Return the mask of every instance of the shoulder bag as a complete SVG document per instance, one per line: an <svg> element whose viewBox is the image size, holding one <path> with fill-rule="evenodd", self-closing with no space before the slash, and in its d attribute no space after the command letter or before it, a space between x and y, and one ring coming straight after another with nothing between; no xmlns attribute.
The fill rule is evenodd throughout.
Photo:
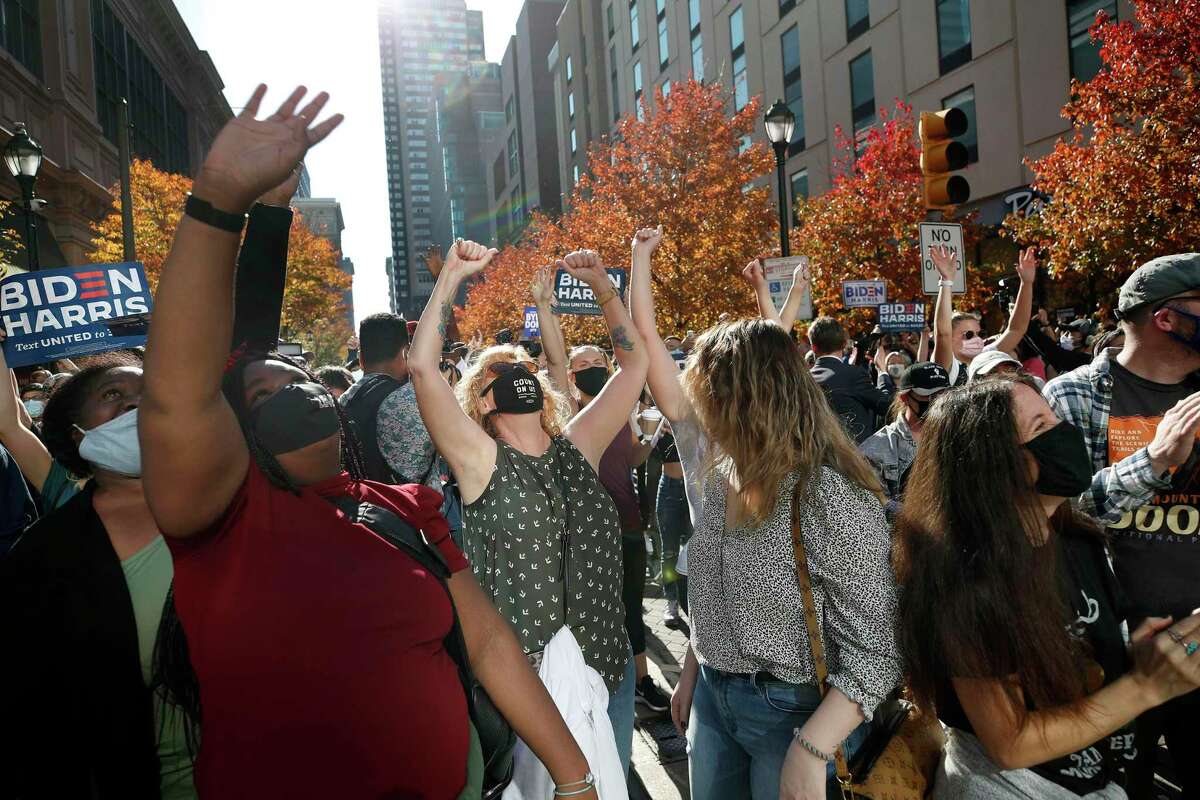
<svg viewBox="0 0 1200 800"><path fill-rule="evenodd" d="M898 690L876 709L867 739L848 763L841 744L835 752L836 775L844 800L923 800L932 788L933 778L945 739L940 723L930 715L924 714L902 696L902 691ZM804 497L801 486L797 485L793 498L792 521L792 537L797 579L803 599L806 625L820 693L824 698L828 673L800 524L800 514Z"/></svg>

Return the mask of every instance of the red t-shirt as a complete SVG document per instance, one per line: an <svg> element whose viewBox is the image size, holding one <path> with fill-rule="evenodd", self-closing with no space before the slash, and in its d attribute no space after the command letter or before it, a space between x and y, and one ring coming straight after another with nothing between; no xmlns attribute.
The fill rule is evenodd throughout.
<svg viewBox="0 0 1200 800"><path fill-rule="evenodd" d="M299 496L273 486L252 461L246 479L223 518L207 532L171 543L175 566L175 597L200 685L203 722L195 780L200 796L224 798L456 798L465 784L469 738L466 703L454 663L442 645L452 623L451 605L438 580L361 524L350 523L325 497L348 495L394 511L424 532L443 554L453 572L467 568L467 561L450 539L447 524L439 512L442 497L429 488L353 481L345 474L306 488Z"/></svg>

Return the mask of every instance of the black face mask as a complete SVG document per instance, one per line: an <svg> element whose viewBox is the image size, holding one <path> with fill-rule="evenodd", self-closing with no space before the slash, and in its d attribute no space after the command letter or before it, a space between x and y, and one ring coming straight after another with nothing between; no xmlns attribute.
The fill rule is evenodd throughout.
<svg viewBox="0 0 1200 800"><path fill-rule="evenodd" d="M539 413L543 410L544 398L543 391L537 378L521 366L502 363L491 366L504 368L496 378L483 389L479 396L484 396L491 390L495 407L494 413L523 414Z"/></svg>
<svg viewBox="0 0 1200 800"><path fill-rule="evenodd" d="M1039 474L1035 487L1042 495L1068 498L1080 495L1092 485L1093 465L1080 429L1065 421L1040 434L1024 444L1039 465Z"/></svg>
<svg viewBox="0 0 1200 800"><path fill-rule="evenodd" d="M604 387L609 377L608 368L596 366L587 368L574 372L575 382L581 392L591 397L596 397Z"/></svg>
<svg viewBox="0 0 1200 800"><path fill-rule="evenodd" d="M253 413L253 427L259 442L272 455L285 454L316 443L331 436L339 430L339 421L334 398L325 387L310 381L284 386L259 406Z"/></svg>

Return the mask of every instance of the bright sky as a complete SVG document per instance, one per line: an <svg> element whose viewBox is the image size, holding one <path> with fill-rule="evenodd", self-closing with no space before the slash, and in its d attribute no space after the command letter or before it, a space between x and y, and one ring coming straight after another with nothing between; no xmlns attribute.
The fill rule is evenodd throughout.
<svg viewBox="0 0 1200 800"><path fill-rule="evenodd" d="M355 262L355 308L358 318L389 309L384 260L391 254L377 28L377 0L343 0L339 4L321 0L174 0L199 47L209 52L224 82L226 98L236 114L259 81L270 87L262 108L271 110L299 83L314 93L323 89L332 95L325 113L342 112L347 116L341 127L306 158L314 197L334 197L340 202L346 228L343 234L343 253ZM498 62L514 30L522 0L467 0L467 8L483 9L486 57Z"/></svg>

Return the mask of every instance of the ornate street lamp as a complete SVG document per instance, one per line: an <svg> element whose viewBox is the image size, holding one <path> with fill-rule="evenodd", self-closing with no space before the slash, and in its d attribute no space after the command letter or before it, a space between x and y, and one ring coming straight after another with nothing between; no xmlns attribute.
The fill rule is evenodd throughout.
<svg viewBox="0 0 1200 800"><path fill-rule="evenodd" d="M792 138L795 126L795 116L782 100L778 100L767 112L764 121L767 137L771 143L775 154L778 180L778 201L781 255L785 257L790 256L788 209L785 167L788 146Z"/></svg>
<svg viewBox="0 0 1200 800"><path fill-rule="evenodd" d="M34 204L35 195L34 186L43 158L43 149L38 142L29 136L24 123L16 123L14 135L4 148L3 157L7 168L21 187L26 226L27 267L30 271L37 270L39 266L37 242L37 226Z"/></svg>

